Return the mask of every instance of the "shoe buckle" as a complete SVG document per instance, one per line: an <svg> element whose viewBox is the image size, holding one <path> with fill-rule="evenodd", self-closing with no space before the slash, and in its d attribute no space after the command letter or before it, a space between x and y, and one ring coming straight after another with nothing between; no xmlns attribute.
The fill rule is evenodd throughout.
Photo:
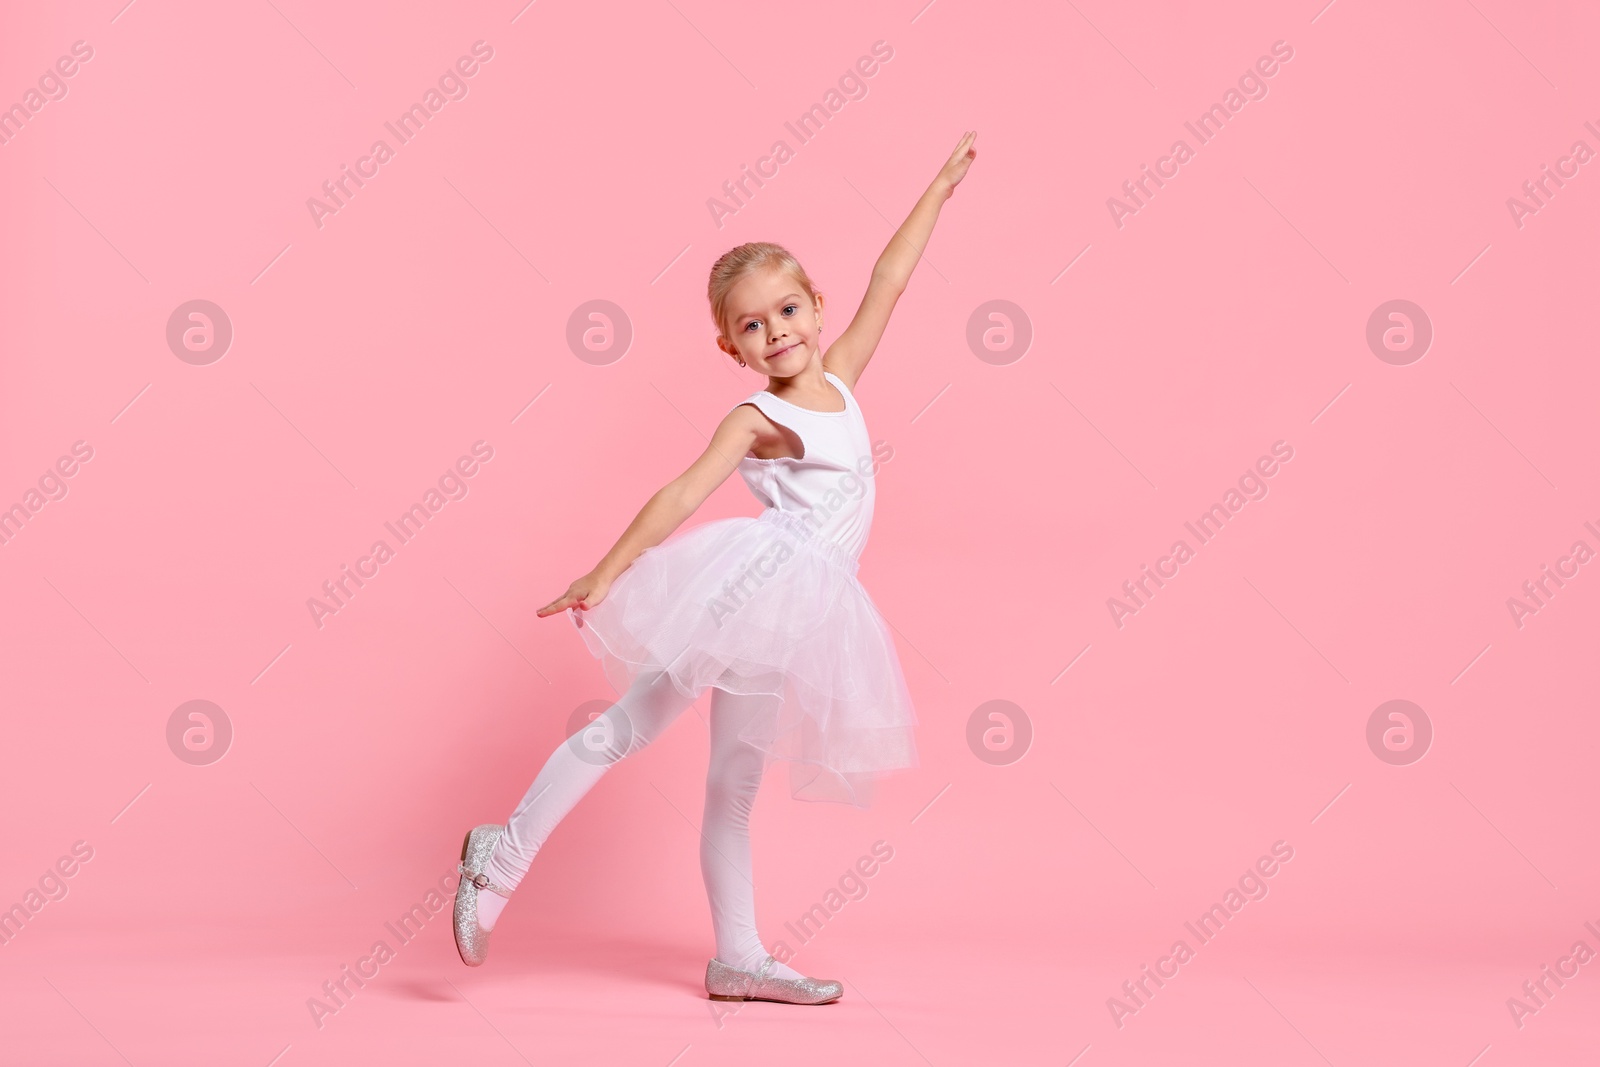
<svg viewBox="0 0 1600 1067"><path fill-rule="evenodd" d="M509 897L510 892L490 880L485 873L473 871L466 867L464 862L459 862L457 868L458 872L466 876L466 881L478 890L488 890L500 895Z"/></svg>

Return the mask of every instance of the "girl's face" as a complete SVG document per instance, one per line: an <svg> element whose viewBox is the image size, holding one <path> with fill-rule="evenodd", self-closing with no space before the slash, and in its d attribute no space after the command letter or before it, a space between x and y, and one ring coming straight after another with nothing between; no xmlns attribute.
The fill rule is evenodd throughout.
<svg viewBox="0 0 1600 1067"><path fill-rule="evenodd" d="M746 276L729 291L726 308L731 336L719 336L718 345L733 358L770 377L791 378L808 365L817 353L822 323L822 295L818 295L813 304L792 276L778 269L769 269Z"/></svg>

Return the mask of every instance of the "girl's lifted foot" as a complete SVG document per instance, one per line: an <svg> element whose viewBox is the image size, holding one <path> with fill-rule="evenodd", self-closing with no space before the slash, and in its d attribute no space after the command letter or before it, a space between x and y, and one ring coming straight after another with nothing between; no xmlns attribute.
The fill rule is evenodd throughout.
<svg viewBox="0 0 1600 1067"><path fill-rule="evenodd" d="M484 871L488 858L505 827L495 824L482 824L471 830L464 839L458 871L462 873L455 899L453 917L455 943L462 960L467 966L480 966L486 958L490 932L511 891L490 881ZM480 921L480 907L492 912L486 925ZM499 895L484 898L480 906L480 890Z"/></svg>

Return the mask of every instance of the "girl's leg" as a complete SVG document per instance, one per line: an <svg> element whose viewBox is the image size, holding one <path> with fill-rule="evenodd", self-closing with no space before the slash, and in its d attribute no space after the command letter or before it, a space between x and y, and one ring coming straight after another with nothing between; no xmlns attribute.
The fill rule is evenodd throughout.
<svg viewBox="0 0 1600 1067"><path fill-rule="evenodd" d="M552 831L612 765L654 741L696 698L684 696L664 673L639 676L626 694L588 725L579 730L554 750L510 817L487 862L485 872L491 881L514 890L526 875L532 861ZM489 930L508 899L494 893L478 894L478 921Z"/></svg>
<svg viewBox="0 0 1600 1067"><path fill-rule="evenodd" d="M739 739L740 730L755 714L779 698L766 695L738 695L714 688L711 701L711 742L700 854L702 871L710 905L719 962L747 971L758 971L768 954L757 932L749 828L750 815L764 773L765 752ZM797 978L803 975L776 961L766 972L768 977Z"/></svg>

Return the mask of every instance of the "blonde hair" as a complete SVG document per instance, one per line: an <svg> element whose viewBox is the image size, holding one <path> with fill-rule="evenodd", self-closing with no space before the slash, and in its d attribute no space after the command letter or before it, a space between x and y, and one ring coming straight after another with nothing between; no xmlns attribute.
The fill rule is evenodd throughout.
<svg viewBox="0 0 1600 1067"><path fill-rule="evenodd" d="M814 304L817 294L813 283L794 255L780 245L768 242L749 242L736 247L723 254L712 267L708 284L708 295L713 319L722 335L729 336L725 319L728 294L739 281L750 275L766 269L776 269L790 274Z"/></svg>

